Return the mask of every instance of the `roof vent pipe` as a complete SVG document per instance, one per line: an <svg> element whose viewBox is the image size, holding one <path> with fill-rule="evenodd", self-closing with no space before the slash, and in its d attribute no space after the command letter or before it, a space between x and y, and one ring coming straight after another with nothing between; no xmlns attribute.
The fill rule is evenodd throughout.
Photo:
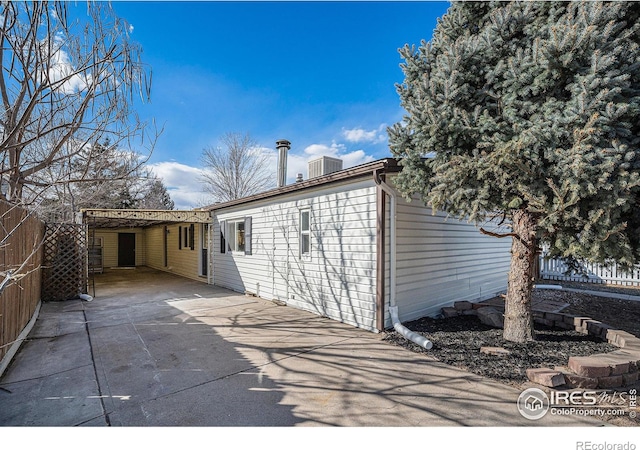
<svg viewBox="0 0 640 450"><path fill-rule="evenodd" d="M290 149L291 143L286 140L278 140L276 143L276 148L278 151L278 162L277 183L277 187L282 187L286 185L287 167L287 156Z"/></svg>

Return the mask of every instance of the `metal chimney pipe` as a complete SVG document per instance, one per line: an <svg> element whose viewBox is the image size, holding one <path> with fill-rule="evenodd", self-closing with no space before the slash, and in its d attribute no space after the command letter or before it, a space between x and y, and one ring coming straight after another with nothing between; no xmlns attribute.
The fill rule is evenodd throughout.
<svg viewBox="0 0 640 450"><path fill-rule="evenodd" d="M290 149L291 143L287 140L278 140L276 143L276 147L278 151L278 164L277 183L277 187L282 187L286 185L287 169L287 164L288 152Z"/></svg>

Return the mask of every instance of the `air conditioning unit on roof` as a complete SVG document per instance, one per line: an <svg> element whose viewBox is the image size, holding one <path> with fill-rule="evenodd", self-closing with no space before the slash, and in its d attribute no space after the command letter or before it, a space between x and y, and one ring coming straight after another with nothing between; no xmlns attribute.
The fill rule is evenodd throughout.
<svg viewBox="0 0 640 450"><path fill-rule="evenodd" d="M308 162L308 177L309 179L325 175L342 170L343 166L343 162L341 159L324 156L314 160Z"/></svg>

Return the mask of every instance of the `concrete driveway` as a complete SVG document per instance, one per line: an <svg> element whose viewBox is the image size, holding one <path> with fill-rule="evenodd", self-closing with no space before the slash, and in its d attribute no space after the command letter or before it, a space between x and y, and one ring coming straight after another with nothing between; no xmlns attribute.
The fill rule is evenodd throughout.
<svg viewBox="0 0 640 450"><path fill-rule="evenodd" d="M516 408L518 391L383 342L381 336L302 311L145 268L117 270L96 277L96 297L92 302L72 301L44 304L36 325L0 382L0 426L407 426L414 427L460 425L474 426L601 425L590 418L548 416L536 422L521 417Z"/></svg>

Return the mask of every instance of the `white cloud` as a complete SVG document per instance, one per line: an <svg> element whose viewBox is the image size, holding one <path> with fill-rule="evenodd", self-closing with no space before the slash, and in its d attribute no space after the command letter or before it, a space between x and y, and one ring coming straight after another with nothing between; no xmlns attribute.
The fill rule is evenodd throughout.
<svg viewBox="0 0 640 450"><path fill-rule="evenodd" d="M301 167L297 173L303 173L305 180L308 176L308 162L315 159L325 156L342 159L343 161L343 169L345 169L369 162L375 159L372 155L366 154L364 150L360 149L356 150L348 151L345 145L334 142L330 146L322 144L312 144L304 149L304 154L298 162Z"/></svg>
<svg viewBox="0 0 640 450"><path fill-rule="evenodd" d="M48 73L48 80L55 89L63 93L74 93L88 89L93 82L91 73L80 72L76 73L68 53L62 48L64 43L62 36L57 35L52 38L46 38L40 42L40 49L43 58L49 60Z"/></svg>
<svg viewBox="0 0 640 450"><path fill-rule="evenodd" d="M200 182L201 169L193 167L173 161L166 161L148 165L153 171L163 182L175 204L175 208L181 210L189 210L209 203L207 195L204 191Z"/></svg>
<svg viewBox="0 0 640 450"><path fill-rule="evenodd" d="M341 156L344 161L344 168L352 167L369 162L375 160L371 155L367 155L363 150L356 150Z"/></svg>
<svg viewBox="0 0 640 450"><path fill-rule="evenodd" d="M339 154L344 151L345 147L343 144L338 144L334 142L329 146L322 144L314 144L310 145L304 149L304 153L308 155L313 159L323 156L338 157Z"/></svg>
<svg viewBox="0 0 640 450"><path fill-rule="evenodd" d="M308 165L309 161L325 156L342 159L343 161L343 169L345 169L368 162L373 161L374 157L366 154L364 150L347 151L345 145L333 142L331 145L319 144L312 144L306 147L301 153L294 148L288 152L287 163L287 183L294 183L298 174L302 174L304 179L308 179ZM274 174L274 188L277 175L278 152L274 149L265 147L261 147L259 151L267 156L268 160L268 166L267 170Z"/></svg>
<svg viewBox="0 0 640 450"><path fill-rule="evenodd" d="M377 129L371 130L366 130L362 128L344 129L343 127L342 133L343 137L349 142L358 143L362 142L375 143L379 143L384 142L387 138L384 132L387 126L387 125L383 123Z"/></svg>
<svg viewBox="0 0 640 450"><path fill-rule="evenodd" d="M210 199L200 183L201 169L173 161L166 161L148 165L163 182L175 204L176 209L187 210L213 203ZM301 152L296 152L294 148L288 153L287 166L287 184L294 183L298 173L303 174L303 179L308 179L308 162L323 156L343 159L343 170L375 160L373 156L366 154L363 149L348 151L344 145L335 142L330 145L320 144L313 144L308 146ZM277 152L274 148L260 147L255 151L267 156L267 165L266 170L273 173L274 187L277 173Z"/></svg>

